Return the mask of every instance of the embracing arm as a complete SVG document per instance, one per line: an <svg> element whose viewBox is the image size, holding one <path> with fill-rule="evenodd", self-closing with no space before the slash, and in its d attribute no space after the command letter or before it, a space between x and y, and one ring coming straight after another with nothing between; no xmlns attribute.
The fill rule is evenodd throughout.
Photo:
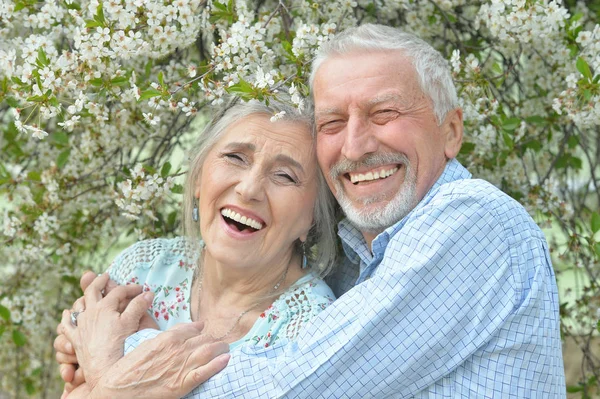
<svg viewBox="0 0 600 399"><path fill-rule="evenodd" d="M556 353L543 348L543 339L550 339L560 348L556 315L556 289L543 236L523 236L516 253L509 250L505 231L494 214L477 203L449 202L445 205L437 204L433 215L413 214L400 233L392 238L383 260L372 277L342 296L308 325L295 342L268 350L255 350L248 348L233 352L229 367L192 392L192 398L223 397L261 398L282 396L321 398L333 397L342 392L349 397L411 397L425 391L432 395L447 390L478 396L472 387L497 393L548 386L548 392L559 392L561 388L558 364L548 365L547 361L559 363ZM453 384L459 380L466 385Z"/></svg>

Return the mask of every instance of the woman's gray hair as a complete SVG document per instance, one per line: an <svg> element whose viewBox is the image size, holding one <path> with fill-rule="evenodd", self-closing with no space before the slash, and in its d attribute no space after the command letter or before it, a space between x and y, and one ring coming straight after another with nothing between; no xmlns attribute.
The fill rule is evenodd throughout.
<svg viewBox="0 0 600 399"><path fill-rule="evenodd" d="M183 225L184 235L194 242L198 242L200 237L199 223L193 221L192 212L196 186L205 160L208 154L229 127L239 121L251 115L260 114L271 116L281 113L277 120L305 123L311 134L313 129L313 117L310 111L300 112L296 107L292 106L284 89L279 91L277 99L273 98L269 99L269 106L255 100L244 102L234 97L228 99L199 136L189 155L189 168L184 187L183 214ZM321 170L317 166L317 196L313 216L313 223L303 249L299 239L296 245L296 250L300 255L305 248L309 263L317 275L324 276L330 272L334 264L336 255L335 210L335 201L328 187ZM316 151L314 138L312 151ZM312 106L305 106L305 109L312 110Z"/></svg>
<svg viewBox="0 0 600 399"><path fill-rule="evenodd" d="M414 35L389 26L370 24L366 24L348 29L335 36L332 40L323 44L312 63L311 73L309 82L312 94L315 75L319 68L328 58L361 51L368 52L387 50L398 50L410 57L417 73L421 89L431 99L438 124L442 123L447 113L458 107L458 98L447 60L428 43Z"/></svg>

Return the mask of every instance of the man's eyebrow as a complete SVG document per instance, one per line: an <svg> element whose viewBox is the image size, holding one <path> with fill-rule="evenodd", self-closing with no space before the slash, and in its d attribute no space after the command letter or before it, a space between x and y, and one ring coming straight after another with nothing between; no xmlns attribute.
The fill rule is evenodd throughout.
<svg viewBox="0 0 600 399"><path fill-rule="evenodd" d="M332 107L330 108L326 108L315 112L315 119L324 116L336 114L340 114L342 113L339 108Z"/></svg>
<svg viewBox="0 0 600 399"><path fill-rule="evenodd" d="M382 103L391 101L397 103L402 101L402 96L397 93L387 93L389 94L379 95L373 98L366 103L369 107L380 104Z"/></svg>
<svg viewBox="0 0 600 399"><path fill-rule="evenodd" d="M303 173L304 173L304 169L302 165L297 161L293 158L287 155L283 154L278 154L275 158L275 162L281 163L288 164L298 169Z"/></svg>

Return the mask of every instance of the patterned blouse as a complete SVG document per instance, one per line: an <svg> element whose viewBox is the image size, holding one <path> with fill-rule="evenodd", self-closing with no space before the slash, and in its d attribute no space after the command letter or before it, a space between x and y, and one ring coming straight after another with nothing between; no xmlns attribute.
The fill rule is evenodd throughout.
<svg viewBox="0 0 600 399"><path fill-rule="evenodd" d="M194 270L200 253L198 248L182 237L171 239L154 239L137 242L122 252L113 262L108 270L110 277L121 285L134 283L143 285L144 291L153 291L155 295L151 310L153 317L162 331L178 323L191 322L190 301ZM319 313L334 301L334 295L325 282L313 274L309 273L302 277L262 312L248 333L240 339L230 344L231 349L242 344L251 345L270 346L281 337L294 339L304 324Z"/></svg>

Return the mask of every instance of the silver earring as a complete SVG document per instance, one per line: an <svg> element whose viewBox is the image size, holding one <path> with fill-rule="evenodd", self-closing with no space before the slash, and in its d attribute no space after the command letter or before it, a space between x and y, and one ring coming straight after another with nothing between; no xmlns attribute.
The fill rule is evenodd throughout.
<svg viewBox="0 0 600 399"><path fill-rule="evenodd" d="M305 242L303 242L302 245L303 256L302 261L302 269L306 269L308 266L308 262L306 254L306 251Z"/></svg>
<svg viewBox="0 0 600 399"><path fill-rule="evenodd" d="M193 205L192 214L192 218L194 222L198 222L199 220L199 212L197 200L198 199L194 198Z"/></svg>

